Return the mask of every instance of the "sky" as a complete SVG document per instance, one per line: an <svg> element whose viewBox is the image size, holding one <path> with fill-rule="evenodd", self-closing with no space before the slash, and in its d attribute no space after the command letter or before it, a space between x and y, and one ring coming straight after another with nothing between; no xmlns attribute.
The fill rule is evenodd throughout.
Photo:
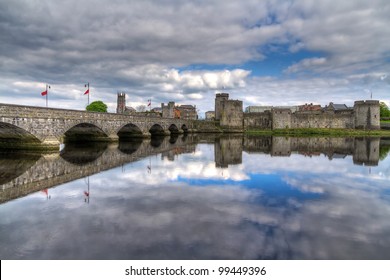
<svg viewBox="0 0 390 280"><path fill-rule="evenodd" d="M355 100L378 99L390 103L390 0L321 1L249 0L244 1L208 0L179 1L173 0L148 0L144 1L118 0L67 0L0 0L0 103L45 106L45 98L40 94L49 83L49 107L83 110L88 103L84 85L90 83L90 101L101 100L107 104L109 112L115 112L117 92L125 92L128 106L135 107L148 104L148 99L152 99L152 108L171 101L181 104L195 104L202 118L205 111L213 110L215 94L219 92L228 92L231 99L243 100L244 107L254 105L297 105L308 103L325 105L331 102L352 105Z"/></svg>

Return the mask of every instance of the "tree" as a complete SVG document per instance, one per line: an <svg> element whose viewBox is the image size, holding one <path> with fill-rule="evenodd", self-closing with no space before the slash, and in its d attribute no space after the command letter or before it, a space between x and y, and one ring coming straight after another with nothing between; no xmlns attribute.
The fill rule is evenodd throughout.
<svg viewBox="0 0 390 280"><path fill-rule="evenodd" d="M380 102L380 118L386 118L390 117L390 112L389 108L385 102Z"/></svg>
<svg viewBox="0 0 390 280"><path fill-rule="evenodd" d="M107 112L107 105L101 101L95 101L91 103L86 107L87 112L88 111L97 112Z"/></svg>
<svg viewBox="0 0 390 280"><path fill-rule="evenodd" d="M146 110L146 106L144 105L140 105L136 107L136 110L139 112L145 112Z"/></svg>

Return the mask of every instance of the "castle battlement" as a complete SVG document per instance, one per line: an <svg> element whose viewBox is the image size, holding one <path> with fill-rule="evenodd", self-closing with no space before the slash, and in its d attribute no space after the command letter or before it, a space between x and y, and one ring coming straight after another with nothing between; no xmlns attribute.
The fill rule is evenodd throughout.
<svg viewBox="0 0 390 280"><path fill-rule="evenodd" d="M379 105L379 100L362 100L358 101L356 101L355 100L354 105Z"/></svg>
<svg viewBox="0 0 390 280"><path fill-rule="evenodd" d="M215 100L215 112L216 120L220 121L221 126L226 127L231 127L236 129L240 127L244 130L249 129L275 129L298 128L334 128L357 129L380 129L380 108L378 100L361 100L355 101L353 108L348 107L344 104L334 104L331 102L329 106L321 110L305 111L294 111L290 108L276 107L271 107L271 110L266 110L260 113L242 113L242 101L236 100L229 100L229 94L225 93L217 93Z"/></svg>

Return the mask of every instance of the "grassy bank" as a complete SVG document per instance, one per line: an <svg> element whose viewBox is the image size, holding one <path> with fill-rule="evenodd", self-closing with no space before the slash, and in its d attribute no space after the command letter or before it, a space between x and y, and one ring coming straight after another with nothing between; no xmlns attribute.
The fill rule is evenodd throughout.
<svg viewBox="0 0 390 280"><path fill-rule="evenodd" d="M385 136L390 137L390 130L368 130L346 129L335 129L313 128L301 128L303 129L297 128L299 129L286 129L264 130L253 130L245 131L245 134L250 135L264 135L287 136L335 136L333 137L341 136L339 137L346 136L375 136L373 137Z"/></svg>

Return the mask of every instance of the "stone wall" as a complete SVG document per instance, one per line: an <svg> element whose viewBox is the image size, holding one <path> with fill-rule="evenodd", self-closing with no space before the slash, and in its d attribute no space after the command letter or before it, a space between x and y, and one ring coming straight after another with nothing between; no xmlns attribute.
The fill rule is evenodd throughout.
<svg viewBox="0 0 390 280"><path fill-rule="evenodd" d="M228 100L229 98L229 94L227 93L218 93L217 95L216 93L215 104L215 120L220 120L221 118L222 113L224 109L222 106L222 104L223 102Z"/></svg>
<svg viewBox="0 0 390 280"><path fill-rule="evenodd" d="M215 121L201 120L197 120L193 122L193 124L194 132L213 133L219 133L223 131L217 127Z"/></svg>
<svg viewBox="0 0 390 280"><path fill-rule="evenodd" d="M380 110L379 101L375 100L370 100L366 101L355 101L354 105L355 117L355 127L359 129L380 129Z"/></svg>
<svg viewBox="0 0 390 280"><path fill-rule="evenodd" d="M243 128L243 102L238 100L226 100L222 102L221 103L222 111L220 119L220 123L221 127L229 128L234 129L238 129L242 130Z"/></svg>
<svg viewBox="0 0 390 280"><path fill-rule="evenodd" d="M265 112L259 113L244 113L244 130L257 129L271 129L272 127L272 119L270 110Z"/></svg>
<svg viewBox="0 0 390 280"><path fill-rule="evenodd" d="M300 111L292 113L290 109L274 109L269 113L253 113L244 115L244 129L268 129L305 128L337 128L352 129L356 128L361 129L380 129L379 114L379 105L364 103L354 109L338 111Z"/></svg>
<svg viewBox="0 0 390 280"><path fill-rule="evenodd" d="M348 111L337 112L327 111L319 111L297 112L292 114L290 127L293 128L341 128L354 129L354 113L352 109Z"/></svg>
<svg viewBox="0 0 390 280"><path fill-rule="evenodd" d="M38 107L0 104L0 138L8 138L3 132L7 134L10 130L15 129L17 135L22 133L30 135L44 146L51 147L58 147L60 143L63 143L66 132L71 129L81 124L87 124L83 126L89 131L92 125L97 128L111 140L118 140L121 129L130 124L137 127L144 137L149 137L151 134L151 127L159 126L166 134L170 134L170 129L173 125L177 127L177 131L182 132L184 126L189 133L193 130L193 121L189 120L185 120L147 116L124 115L120 114L93 112Z"/></svg>
<svg viewBox="0 0 390 280"><path fill-rule="evenodd" d="M282 129L291 128L291 114L292 114L290 109L274 109L271 111L272 119L272 129Z"/></svg>
<svg viewBox="0 0 390 280"><path fill-rule="evenodd" d="M163 118L174 118L175 116L174 112L175 102L170 101L167 105L164 105L164 103L161 103L162 115Z"/></svg>

